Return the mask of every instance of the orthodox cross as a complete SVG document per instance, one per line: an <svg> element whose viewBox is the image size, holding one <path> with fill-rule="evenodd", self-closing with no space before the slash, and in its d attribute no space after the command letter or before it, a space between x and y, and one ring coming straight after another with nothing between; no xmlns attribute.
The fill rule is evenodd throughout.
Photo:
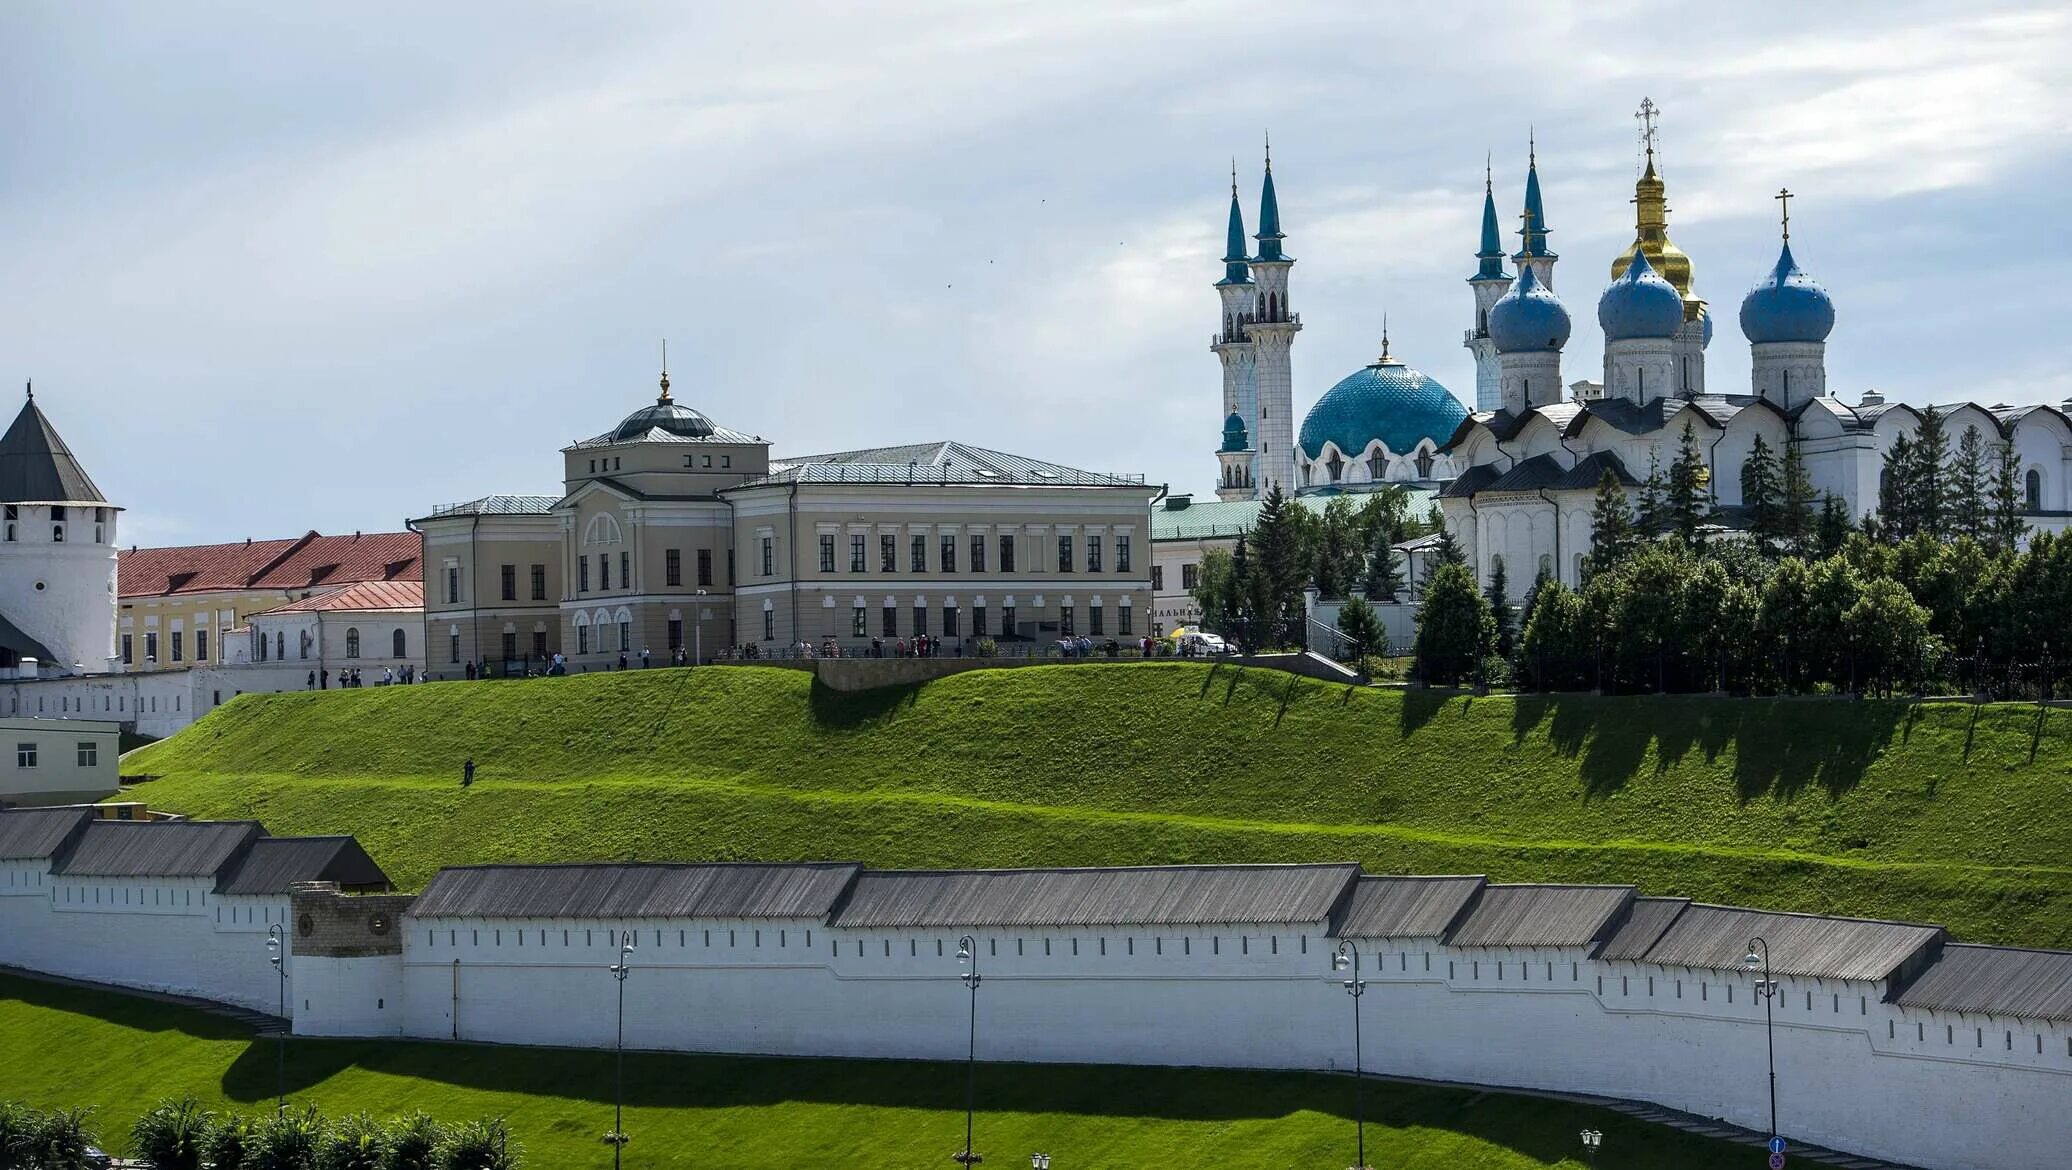
<svg viewBox="0 0 2072 1170"><path fill-rule="evenodd" d="M1782 221L1782 235L1784 240L1789 241L1789 199L1794 196L1787 188L1780 188L1779 192L1774 198L1780 202Z"/></svg>

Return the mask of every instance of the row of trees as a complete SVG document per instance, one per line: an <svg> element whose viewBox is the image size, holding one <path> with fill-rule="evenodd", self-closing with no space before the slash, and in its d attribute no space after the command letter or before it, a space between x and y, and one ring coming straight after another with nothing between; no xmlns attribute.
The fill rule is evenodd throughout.
<svg viewBox="0 0 2072 1170"><path fill-rule="evenodd" d="M1746 541L1690 546L1672 537L1644 543L1576 589L1542 578L1529 590L1510 638L1510 607L1477 590L1466 566L1444 566L1431 574L1418 624L1417 667L1420 677L1439 684L1516 681L1523 686L1545 690L1815 692L1981 689L2010 663L2029 664L2034 685L2049 690L2066 671L2049 649L2072 621L2072 540L2039 534L2023 552L2000 550L1966 536L1945 542L1923 533L1895 545L1856 532L1830 557L1770 559Z"/></svg>
<svg viewBox="0 0 2072 1170"><path fill-rule="evenodd" d="M382 1121L360 1113L331 1121L314 1109L257 1117L208 1111L191 1097L162 1102L136 1120L129 1136L135 1157L154 1170L513 1170L523 1164L502 1119L486 1119L450 1127L422 1113ZM87 1170L87 1148L99 1144L86 1109L39 1111L18 1103L0 1101L0 1170Z"/></svg>
<svg viewBox="0 0 2072 1170"><path fill-rule="evenodd" d="M1952 448L1947 431L1947 412L1928 407L1913 436L1901 436L1886 455L1881 477L1877 521L1866 528L1898 543L1920 535L1938 539L1965 536L2001 551L2018 545L2027 527L2022 518L2026 497L2018 457L2011 442L1996 444L1991 451L1976 425L1967 426Z"/></svg>

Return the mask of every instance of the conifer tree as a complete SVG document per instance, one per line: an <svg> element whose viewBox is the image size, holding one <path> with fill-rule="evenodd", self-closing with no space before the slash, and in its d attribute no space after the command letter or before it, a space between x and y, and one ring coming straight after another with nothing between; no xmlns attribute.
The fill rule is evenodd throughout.
<svg viewBox="0 0 2072 1170"><path fill-rule="evenodd" d="M1356 662L1385 640L1385 631L1375 611L1367 601L1357 597L1348 599L1339 611L1338 634L1347 642L1349 659Z"/></svg>
<svg viewBox="0 0 2072 1170"><path fill-rule="evenodd" d="M1247 549L1248 539L1240 535L1233 553L1229 584L1224 593L1226 611L1219 631L1236 636L1240 648L1248 651L1253 648L1252 629L1255 613L1252 602L1253 574Z"/></svg>
<svg viewBox="0 0 2072 1170"><path fill-rule="evenodd" d="M2012 552L2017 548L2028 527L2022 516L2023 496L2021 491L2019 458L2010 442L2001 445L1991 487L1989 530L1989 543L1997 552Z"/></svg>
<svg viewBox="0 0 2072 1170"><path fill-rule="evenodd" d="M1698 529L1706 510L1706 498L1709 475L1699 452L1692 422L1686 421L1679 442L1679 449L1668 474L1667 519L1672 531L1688 547L1694 547L1698 541Z"/></svg>
<svg viewBox="0 0 2072 1170"><path fill-rule="evenodd" d="M1982 540L1986 537L1987 517L1988 477L1983 439L1976 426L1967 426L1956 447L1949 471L1947 512L1950 532Z"/></svg>
<svg viewBox="0 0 2072 1170"><path fill-rule="evenodd" d="M1807 556L1816 537L1815 493L1799 442L1793 438L1787 442L1781 466L1780 530L1786 550L1792 555ZM1845 526L1847 517L1842 515Z"/></svg>
<svg viewBox="0 0 2072 1170"><path fill-rule="evenodd" d="M1915 469L1912 438L1902 434L1885 455L1881 472L1877 512L1881 530L1889 542L1901 542L1911 537L1916 528L1911 508L1915 496L1910 483Z"/></svg>
<svg viewBox="0 0 2072 1170"><path fill-rule="evenodd" d="M1508 578L1506 568L1502 558L1495 558L1493 564L1486 596L1494 622L1494 642L1498 655L1508 658L1511 654L1514 631L1513 612L1508 599Z"/></svg>
<svg viewBox="0 0 2072 1170"><path fill-rule="evenodd" d="M1817 553L1821 556L1832 556L1839 552L1847 539L1852 527L1847 511L1840 499L1830 493L1824 495L1817 522L1816 535Z"/></svg>
<svg viewBox="0 0 2072 1170"><path fill-rule="evenodd" d="M1947 516L1948 477L1946 469L1949 453L1946 426L1947 412L1930 405L1924 412L1914 438L1912 450L1913 469L1908 481L1909 509L1915 532L1941 540L1948 535Z"/></svg>
<svg viewBox="0 0 2072 1170"><path fill-rule="evenodd" d="M1600 476L1592 517L1592 549L1588 563L1592 574L1604 571L1619 561L1631 548L1635 542L1634 524L1626 493L1614 470L1608 465Z"/></svg>
<svg viewBox="0 0 2072 1170"><path fill-rule="evenodd" d="M1299 609L1302 589L1309 579L1305 557L1304 520L1294 515L1298 511L1276 483L1263 504L1254 531L1254 562L1250 592L1254 613L1255 637L1259 645L1274 645L1284 636L1283 626L1290 611Z"/></svg>
<svg viewBox="0 0 2072 1170"><path fill-rule="evenodd" d="M1439 539L1435 545L1427 571L1427 579L1439 566L1450 565L1465 566L1467 558L1464 550L1450 528L1442 525L1439 530Z"/></svg>
<svg viewBox="0 0 2072 1170"><path fill-rule="evenodd" d="M1494 635L1494 619L1487 601L1475 587L1473 575L1464 564L1448 563L1439 565L1432 571L1418 616L1415 651L1420 679L1447 686L1471 675L1490 648Z"/></svg>
<svg viewBox="0 0 2072 1170"><path fill-rule="evenodd" d="M1651 450L1648 474L1641 484L1636 509L1635 528L1641 539L1652 539L1662 533L1666 525L1666 484L1657 453Z"/></svg>
<svg viewBox="0 0 2072 1170"><path fill-rule="evenodd" d="M1396 602L1405 585L1395 549L1391 540L1392 528L1378 525L1372 529L1363 578L1363 591L1368 601L1374 604L1386 604Z"/></svg>
<svg viewBox="0 0 2072 1170"><path fill-rule="evenodd" d="M1741 498L1751 536L1762 555L1773 555L1785 537L1778 470L1770 448L1762 436L1757 434L1741 471Z"/></svg>

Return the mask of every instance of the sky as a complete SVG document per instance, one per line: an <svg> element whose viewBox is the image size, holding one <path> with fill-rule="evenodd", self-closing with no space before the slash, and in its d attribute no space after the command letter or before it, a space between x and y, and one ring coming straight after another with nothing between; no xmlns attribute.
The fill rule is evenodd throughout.
<svg viewBox="0 0 2072 1170"><path fill-rule="evenodd" d="M675 397L789 455L950 438L1204 494L1213 487L1221 422L1216 293L1232 158L1255 231L1262 138L1269 130L1301 332L1293 353L1297 412L1378 353L1384 313L1396 355L1472 399L1471 290L1486 158L1508 231L1521 204L1528 135L1535 135L1560 292L1576 321L1563 379L1600 375L1595 299L1632 230L1636 106L1655 101L1672 229L1721 325L1708 355L1709 389L1745 392L1749 357L1734 311L1777 254L1777 188L1791 187L1794 255L1837 301L1829 386L1847 403L1871 389L1905 402L2060 402L2072 396L2060 241L2072 235L2072 9L2061 4L1533 3L920 2L711 4L21 3L0 12L0 386L35 380L38 402L124 517L123 543L164 544L398 528L437 505L497 492L560 493L560 449L652 401L664 337Z"/></svg>

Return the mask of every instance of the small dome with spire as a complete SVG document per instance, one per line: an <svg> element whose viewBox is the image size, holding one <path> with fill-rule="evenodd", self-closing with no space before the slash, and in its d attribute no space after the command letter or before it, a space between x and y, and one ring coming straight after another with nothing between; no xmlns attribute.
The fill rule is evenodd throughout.
<svg viewBox="0 0 2072 1170"><path fill-rule="evenodd" d="M1488 316L1489 333L1499 353L1526 352L1558 352L1566 345L1572 326L1568 312L1554 293L1539 282L1530 266L1521 266L1519 277L1506 294L1495 303Z"/></svg>
<svg viewBox="0 0 2072 1170"><path fill-rule="evenodd" d="M1223 428L1223 439L1219 452L1241 452L1249 449L1248 429L1244 420L1240 414L1233 412L1226 418Z"/></svg>
<svg viewBox="0 0 2072 1170"><path fill-rule="evenodd" d="M1824 342L1835 323L1835 309L1827 292L1797 266L1787 240L1773 269L1751 289L1741 304L1739 315L1742 329L1750 343L1791 342Z"/></svg>
<svg viewBox="0 0 2072 1170"><path fill-rule="evenodd" d="M1608 283L1598 303L1598 319L1607 342L1637 339L1672 339L1684 322L1683 301L1675 286L1654 271L1645 251L1635 251L1625 273Z"/></svg>

